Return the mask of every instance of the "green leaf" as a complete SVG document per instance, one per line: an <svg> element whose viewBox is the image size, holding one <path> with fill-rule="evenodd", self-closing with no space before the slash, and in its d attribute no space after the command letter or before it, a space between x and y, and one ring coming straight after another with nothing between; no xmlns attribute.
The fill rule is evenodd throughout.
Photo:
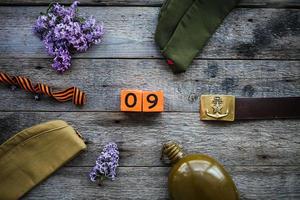
<svg viewBox="0 0 300 200"><path fill-rule="evenodd" d="M51 2L48 7L46 13L48 13L50 9L51 9L54 4L54 2Z"/></svg>

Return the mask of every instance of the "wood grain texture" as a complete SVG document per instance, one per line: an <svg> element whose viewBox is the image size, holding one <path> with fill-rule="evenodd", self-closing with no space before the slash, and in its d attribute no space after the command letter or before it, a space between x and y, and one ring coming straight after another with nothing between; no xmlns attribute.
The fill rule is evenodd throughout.
<svg viewBox="0 0 300 200"><path fill-rule="evenodd" d="M265 9L239 8L232 11L210 40L198 58L223 59L300 59L300 42L299 38L300 32L300 13L298 9ZM102 44L89 49L87 53L76 54L74 57L88 58L161 58L162 56L156 46L154 40L154 36L159 8L155 7L82 7L81 11L90 15L94 15L98 21L103 21L105 25L106 33ZM0 7L0 58L48 58L42 43L32 32L32 27L37 17L41 11L45 11L47 7Z"/></svg>
<svg viewBox="0 0 300 200"><path fill-rule="evenodd" d="M157 200L168 199L167 192L167 180L168 168L164 167L157 167L153 168L145 167L123 167L119 168L119 177L113 182L108 180L104 182L104 185L100 187L92 183L88 180L87 175L90 169L89 167L64 167L28 194L24 199L40 200L45 198L50 199L101 199L106 200L113 199L132 200L130 199ZM289 167L285 166L272 167L238 166L225 166L227 170L231 173L237 185L241 199L249 200L282 199L288 199L293 200L299 199L300 195L300 175L298 166Z"/></svg>
<svg viewBox="0 0 300 200"><path fill-rule="evenodd" d="M232 94L241 97L270 97L293 96L300 96L300 61L240 60L196 60L186 73L178 75L174 75L163 60L153 59L77 59L73 60L72 68L63 75L57 74L51 67L51 59L0 59L0 70L9 74L27 76L35 82L41 82L49 84L50 86L58 89L74 86L81 88L87 95L87 104L79 109L70 102L60 103L46 97L42 97L41 101L37 101L33 100L33 95L19 89L13 91L7 86L0 84L0 89L2 98L0 98L0 110L5 111L29 110L52 111L120 111L120 89L126 89L163 90L165 95L165 111L198 112L199 108L199 96L203 94Z"/></svg>
<svg viewBox="0 0 300 200"><path fill-rule="evenodd" d="M69 103L58 103L50 99L42 97L41 101L34 101L32 95L19 90L12 91L8 86L0 85L0 144L20 130L39 123L54 119L65 120L81 132L88 141L88 149L28 194L25 199L168 199L167 184L168 164L164 164L159 160L161 144L171 139L177 141L183 145L187 153L204 153L214 157L222 163L233 177L241 194L241 199L300 199L300 120L277 120L239 121L232 123L218 123L200 122L198 112L200 94L231 94L241 97L263 97L300 96L300 16L298 0L242 0L237 9L231 12L186 73L178 75L174 75L164 61L154 41L154 35L159 8L164 0L81 0L83 6L79 9L84 13L95 16L98 21L104 21L106 32L103 44L93 47L86 53L75 55L72 64L72 69L63 75L56 74L50 67L52 59L46 54L42 43L32 32L32 26L40 12L46 10L46 5L52 0L1 0L0 5L0 70L13 75L25 75L36 81L47 83L55 88L64 88L74 85L84 90L88 97L88 104L80 109ZM125 89L164 90L166 103L164 113L119 113L119 91ZM102 188L88 181L87 175L104 145L111 141L117 142L120 148L121 158L118 179L114 182L106 181ZM279 7L285 9L273 9Z"/></svg>
<svg viewBox="0 0 300 200"><path fill-rule="evenodd" d="M244 165L255 166L262 165L266 166L283 165L300 165L300 140L299 135L300 125L299 120L239 121L232 123L218 123L200 122L198 113L175 113L177 112L159 114L141 113L97 112L17 112L3 112L0 117L1 143L17 132L23 129L42 122L55 119L60 119L65 120L77 128L82 135L88 140L88 150L79 156L80 157L69 164L71 166L91 166L106 143L113 141L119 144L121 155L121 166L162 166L160 159L161 148L163 143L170 140L179 141L184 147L187 153L192 153L201 152L212 156L221 162L226 165Z"/></svg>
<svg viewBox="0 0 300 200"><path fill-rule="evenodd" d="M105 5L126 6L161 6L164 1L165 0L80 0L82 6L83 5L94 5L101 6ZM253 6L274 7L296 7L300 6L300 4L298 0L241 0L239 4L239 6ZM0 5L29 5L27 4L34 5L46 5L52 2L58 2L55 0L1 0ZM73 0L64 0L63 3L69 3L69 4L73 2Z"/></svg>

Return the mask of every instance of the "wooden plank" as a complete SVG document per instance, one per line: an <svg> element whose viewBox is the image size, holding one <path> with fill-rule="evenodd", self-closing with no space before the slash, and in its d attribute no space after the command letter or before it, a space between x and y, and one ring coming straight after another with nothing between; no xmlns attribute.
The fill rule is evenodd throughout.
<svg viewBox="0 0 300 200"><path fill-rule="evenodd" d="M189 70L185 74L174 75L163 60L149 59L74 59L72 69L63 75L58 74L50 68L51 63L50 59L0 59L0 70L12 75L20 75L29 77L35 82L41 82L46 83L55 88L64 88L72 86L76 86L84 90L87 95L87 104L79 109L70 102L60 103L50 98L44 97L39 101L33 100L33 94L20 90L12 91L6 86L0 83L0 89L2 97L0 100L0 110L5 111L29 110L52 111L120 111L120 89L163 90L165 95L165 111L194 112L198 112L199 106L199 96L203 94L231 94L241 97L269 97L292 96L300 96L300 61L240 60L196 60Z"/></svg>
<svg viewBox="0 0 300 200"><path fill-rule="evenodd" d="M164 1L165 0L146 0L148 1L142 0L80 0L81 5L94 5L101 6L105 5L126 6L161 6ZM298 7L300 4L298 0L241 0L239 4L239 6L253 6L274 7ZM47 5L51 2L58 2L54 0L1 0L0 5ZM73 0L66 0L62 2L65 3L69 3L69 4L73 2Z"/></svg>
<svg viewBox="0 0 300 200"><path fill-rule="evenodd" d="M0 139L0 144L17 132L33 125L50 120L59 119L65 120L77 128L82 135L88 140L88 150L68 165L71 166L91 166L101 151L105 144L111 141L115 141L119 145L121 156L121 166L163 166L162 162L159 160L161 151L162 144L167 141L172 140L180 142L184 147L186 152L191 153L201 152L213 156L225 165L262 165L266 166L275 165L300 165L300 139L299 135L300 125L299 120L283 120L237 121L233 123L216 123L200 122L198 113L179 113L175 112L158 114L142 113L132 113L128 114L115 112L18 112L2 112L0 118L0 128L1 132Z"/></svg>
<svg viewBox="0 0 300 200"><path fill-rule="evenodd" d="M43 199L47 196L47 199L122 199L143 199L147 200L162 199L168 199L167 184L167 180L168 168L162 167L148 168L150 167L123 167L119 168L119 176L114 182L106 180L101 187L88 181L87 175L90 169L89 167L82 167L78 168L70 167L64 167L36 188L31 191L24 199ZM241 199L253 199L257 200L262 199L299 199L300 195L300 181L299 166L288 167L286 166L271 167L235 166L225 166L233 177L237 185Z"/></svg>
<svg viewBox="0 0 300 200"><path fill-rule="evenodd" d="M300 32L300 13L298 9L261 9L239 8L232 11L208 43L198 58L223 59L299 59L300 55L300 42L299 38ZM95 16L98 21L104 21L106 30L106 34L102 45L95 46L86 53L82 54L77 54L73 57L96 58L162 58L154 41L154 36L159 8L155 7L82 7L81 11ZM41 11L45 11L47 7L0 7L0 58L47 58L42 42L32 32L32 27L37 17Z"/></svg>

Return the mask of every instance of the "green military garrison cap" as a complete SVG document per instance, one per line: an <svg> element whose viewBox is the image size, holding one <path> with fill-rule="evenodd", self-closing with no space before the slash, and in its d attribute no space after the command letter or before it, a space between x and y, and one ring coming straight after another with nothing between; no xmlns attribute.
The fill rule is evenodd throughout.
<svg viewBox="0 0 300 200"><path fill-rule="evenodd" d="M229 12L232 10L239 0L166 0L161 9L158 19L158 23L155 35L155 40L159 47L163 55L167 58L167 62L175 73L184 72L191 63L194 58L205 45L208 40Z"/></svg>
<svg viewBox="0 0 300 200"><path fill-rule="evenodd" d="M7 200L13 200L18 199L24 195L28 191L50 175L60 167L67 162L84 149L87 147L81 137L81 135L65 122L60 120L56 120L34 126L18 133L2 144L0 146L0 199Z"/></svg>

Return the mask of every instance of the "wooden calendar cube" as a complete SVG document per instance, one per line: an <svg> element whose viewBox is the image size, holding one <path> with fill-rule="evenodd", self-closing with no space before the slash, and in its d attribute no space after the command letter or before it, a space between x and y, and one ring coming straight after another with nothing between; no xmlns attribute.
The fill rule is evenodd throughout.
<svg viewBox="0 0 300 200"><path fill-rule="evenodd" d="M140 90L121 90L121 99L120 97L121 102L120 103L121 111L126 112L142 112L142 98L143 92Z"/></svg>
<svg viewBox="0 0 300 200"><path fill-rule="evenodd" d="M164 108L164 96L163 91L143 91L143 112L163 112Z"/></svg>

